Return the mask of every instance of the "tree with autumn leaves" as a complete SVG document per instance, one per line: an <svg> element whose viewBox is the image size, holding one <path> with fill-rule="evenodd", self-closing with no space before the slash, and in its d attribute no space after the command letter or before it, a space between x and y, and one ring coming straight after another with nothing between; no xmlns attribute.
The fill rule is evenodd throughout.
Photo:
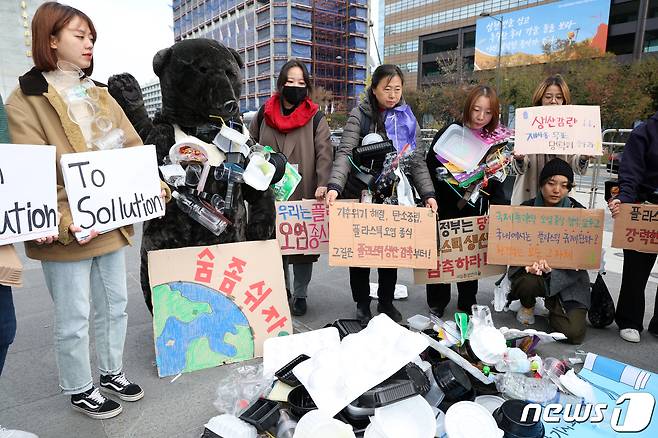
<svg viewBox="0 0 658 438"><path fill-rule="evenodd" d="M614 55L608 54L602 57L564 61L557 58L549 63L501 69L501 90L498 90L503 108L530 106L532 93L537 85L547 76L559 73L565 78L571 90L573 104L601 106L602 128L632 128L635 121L645 119L658 110L658 57L646 56L641 61L630 64L623 64L617 61ZM420 122L427 113L436 121L427 127L438 128L459 117L463 100L469 89L475 84L484 83L496 87L496 70L469 72L460 71L455 75L455 65L450 65L450 60L438 59L439 69L442 73L437 83L424 86L415 91L404 92L407 102L411 104ZM508 111L503 110L503 118Z"/></svg>

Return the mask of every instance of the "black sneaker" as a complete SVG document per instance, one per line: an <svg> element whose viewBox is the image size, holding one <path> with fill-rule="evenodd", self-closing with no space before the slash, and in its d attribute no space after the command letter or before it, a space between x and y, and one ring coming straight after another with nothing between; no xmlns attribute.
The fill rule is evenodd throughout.
<svg viewBox="0 0 658 438"><path fill-rule="evenodd" d="M71 395L71 402L73 409L81 412L94 419L100 419L100 420L112 418L118 415L122 412L122 406L116 402L103 396L97 387L93 387L85 392L77 394Z"/></svg>
<svg viewBox="0 0 658 438"><path fill-rule="evenodd" d="M397 323L402 321L402 316L400 312L396 309L392 303L388 303L386 304L379 302L377 306L377 310L379 313L383 313L390 317L394 321Z"/></svg>
<svg viewBox="0 0 658 438"><path fill-rule="evenodd" d="M140 400L144 396L144 392L139 385L131 382L127 379L123 373L120 373L115 375L101 375L100 380L100 387L106 392L117 395L121 400L132 402Z"/></svg>
<svg viewBox="0 0 658 438"><path fill-rule="evenodd" d="M292 299L292 301L291 312L293 316L302 316L306 314L307 310L307 305L306 298L297 298L297 297Z"/></svg>

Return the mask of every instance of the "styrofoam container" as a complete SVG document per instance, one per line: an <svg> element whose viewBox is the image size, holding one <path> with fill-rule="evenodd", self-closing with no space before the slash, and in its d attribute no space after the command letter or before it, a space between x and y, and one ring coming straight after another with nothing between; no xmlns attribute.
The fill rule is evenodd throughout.
<svg viewBox="0 0 658 438"><path fill-rule="evenodd" d="M437 141L433 148L434 152L465 171L471 171L477 166L488 150L490 146L481 141L473 134L469 128L463 127L452 123L446 130Z"/></svg>
<svg viewBox="0 0 658 438"><path fill-rule="evenodd" d="M266 377L273 377L275 372L297 357L301 354L305 354L311 357L319 351L326 348L332 347L336 347L340 345L340 339L338 331L334 326L302 333L299 333L287 336L269 338L264 341L263 350L263 375Z"/></svg>
<svg viewBox="0 0 658 438"><path fill-rule="evenodd" d="M408 437L421 438L433 438L436 431L436 420L432 408L426 400L419 395L412 397L390 405L375 409L375 415L370 421L377 424L377 428L388 438Z"/></svg>
<svg viewBox="0 0 658 438"><path fill-rule="evenodd" d="M481 326L473 330L469 337L470 346L474 354L484 363L490 365L494 365L502 360L507 349L506 341L504 336L499 330L494 327L488 326Z"/></svg>
<svg viewBox="0 0 658 438"><path fill-rule="evenodd" d="M320 411L316 410L306 414L299 420L293 438L356 438L351 426L336 419L329 417Z"/></svg>
<svg viewBox="0 0 658 438"><path fill-rule="evenodd" d="M255 427L241 420L233 415L223 414L211 418L205 426L205 428L222 437L241 438L257 438L257 431Z"/></svg>
<svg viewBox="0 0 658 438"><path fill-rule="evenodd" d="M484 407L474 402L468 401L462 401L453 405L447 410L445 420L445 426L446 432L449 438L464 438L481 437L486 438L503 438L504 432L498 428L496 421L490 412Z"/></svg>
<svg viewBox="0 0 658 438"><path fill-rule="evenodd" d="M418 331L422 331L431 327L432 323L428 317L421 315L417 314L407 319L410 328Z"/></svg>

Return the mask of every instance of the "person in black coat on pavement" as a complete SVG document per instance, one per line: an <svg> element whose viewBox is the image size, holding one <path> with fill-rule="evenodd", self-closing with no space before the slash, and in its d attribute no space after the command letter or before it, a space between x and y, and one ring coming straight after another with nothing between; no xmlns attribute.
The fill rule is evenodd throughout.
<svg viewBox="0 0 658 438"><path fill-rule="evenodd" d="M618 216L621 203L645 203L658 204L658 112L644 123L635 128L625 146L618 174L620 194L608 203L613 219ZM620 335L624 340L636 343L640 341L640 334L643 330L643 320L645 308L645 291L649 276L657 258L657 254L644 253L624 248L624 258L622 280L616 312L615 320L620 330ZM651 334L658 336L658 293L657 301L654 305L654 312L648 328Z"/></svg>

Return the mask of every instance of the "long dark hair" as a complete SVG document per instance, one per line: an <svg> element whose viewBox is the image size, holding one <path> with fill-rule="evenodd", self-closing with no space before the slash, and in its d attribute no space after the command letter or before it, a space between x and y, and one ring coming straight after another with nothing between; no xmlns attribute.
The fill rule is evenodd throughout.
<svg viewBox="0 0 658 438"><path fill-rule="evenodd" d="M389 82L396 76L400 77L402 83L404 86L404 75L401 69L397 65L391 64L382 64L376 68L371 77L371 84L367 91L367 98L372 110L372 120L375 124L375 132L377 132L381 129L383 129L379 115L379 104L374 94L373 89L377 87L382 80Z"/></svg>
<svg viewBox="0 0 658 438"><path fill-rule="evenodd" d="M287 81L288 77L288 73L291 68L297 67L301 69L303 76L304 81L306 85L307 95L310 97L313 91L309 72L304 62L296 59L292 59L284 64L279 74L277 81L277 90L280 94Z"/></svg>

